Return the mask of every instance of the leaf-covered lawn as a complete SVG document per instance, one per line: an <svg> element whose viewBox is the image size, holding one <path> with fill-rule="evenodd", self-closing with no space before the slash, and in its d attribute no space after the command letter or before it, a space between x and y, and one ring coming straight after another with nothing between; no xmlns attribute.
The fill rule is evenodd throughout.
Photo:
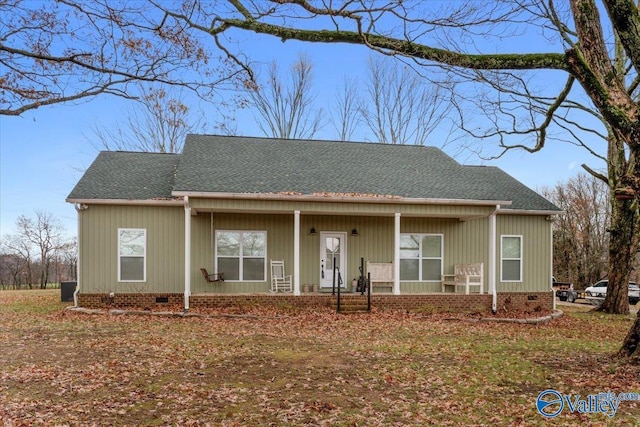
<svg viewBox="0 0 640 427"><path fill-rule="evenodd" d="M614 418L599 414L571 414L567 408L556 418L547 420L537 413L535 404L539 393L547 388L582 397L601 392L640 392L640 368L622 365L612 357L632 323L632 317L573 312L544 326L474 322L437 315L432 316L385 313L338 315L332 312L265 312L256 317L167 318L151 316L88 315L65 311L58 292L0 292L0 419L7 425L221 425L225 426L308 425L370 426L415 425L636 425L640 416L640 401L622 402Z"/></svg>

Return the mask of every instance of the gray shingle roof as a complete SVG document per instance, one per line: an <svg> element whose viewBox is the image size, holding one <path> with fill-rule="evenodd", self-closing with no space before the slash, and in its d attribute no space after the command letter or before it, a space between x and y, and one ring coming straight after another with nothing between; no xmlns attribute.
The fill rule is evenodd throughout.
<svg viewBox="0 0 640 427"><path fill-rule="evenodd" d="M172 198L172 191L177 167L181 156L177 154L146 153L132 152L116 152L102 151L97 157L68 196L69 199L111 199L140 200Z"/></svg>
<svg viewBox="0 0 640 427"><path fill-rule="evenodd" d="M435 147L309 140L288 140L264 138L188 135L182 155L122 152L102 152L87 171L70 195L69 199L147 199L171 197L171 191L214 193L295 193L307 195L318 193L353 193L418 198L488 200L512 200L511 209L540 210L559 210L554 205L512 177L495 167L461 165Z"/></svg>
<svg viewBox="0 0 640 427"><path fill-rule="evenodd" d="M490 200L511 200L511 209L545 210L558 210L554 205L498 168L477 166L463 166L436 147L310 140L284 140L265 138L231 137L200 135L188 135L174 189L180 191L234 193L269 193L292 192L306 194L323 193L356 193L419 198Z"/></svg>

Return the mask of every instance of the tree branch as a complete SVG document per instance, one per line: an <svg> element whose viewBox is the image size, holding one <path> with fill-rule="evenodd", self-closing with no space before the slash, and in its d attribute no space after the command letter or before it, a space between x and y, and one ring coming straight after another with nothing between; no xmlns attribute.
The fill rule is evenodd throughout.
<svg viewBox="0 0 640 427"><path fill-rule="evenodd" d="M258 22L254 20L226 19L224 21L228 26L270 35L278 37L284 41L292 39L309 42L322 43L335 43L364 44L379 49L387 50L397 54L467 69L503 70L545 69L568 70L564 54L552 53L526 54L465 54L424 45L407 40L367 33L349 31L307 30Z"/></svg>

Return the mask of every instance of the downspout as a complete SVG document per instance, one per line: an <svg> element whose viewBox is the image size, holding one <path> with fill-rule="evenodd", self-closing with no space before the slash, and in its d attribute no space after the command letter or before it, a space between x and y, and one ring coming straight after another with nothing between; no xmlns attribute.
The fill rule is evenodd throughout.
<svg viewBox="0 0 640 427"><path fill-rule="evenodd" d="M184 312L189 311L189 299L191 291L191 209L189 205L189 200L188 196L184 196L185 224L185 266L184 277L185 281L184 298Z"/></svg>
<svg viewBox="0 0 640 427"><path fill-rule="evenodd" d="M394 221L394 266L393 270L394 274L394 278L393 295L400 295L400 243L401 221L401 213L396 211Z"/></svg>
<svg viewBox="0 0 640 427"><path fill-rule="evenodd" d="M295 209L294 214L294 260L293 283L293 292L294 296L301 296L300 287L300 211Z"/></svg>
<svg viewBox="0 0 640 427"><path fill-rule="evenodd" d="M496 217L497 213L500 209L500 205L496 205L494 212L489 217L489 263L488 268L489 288L492 295L492 313L497 314L497 298L496 275L496 242L497 238L496 233Z"/></svg>
<svg viewBox="0 0 640 427"><path fill-rule="evenodd" d="M552 308L555 312L556 308L557 301L556 303L556 298L555 291L553 287L553 264L554 260L553 247L554 247L553 242L553 225L549 226L550 240L550 270L549 282L552 294Z"/></svg>
<svg viewBox="0 0 640 427"><path fill-rule="evenodd" d="M78 295L80 291L81 277L81 253L80 249L81 239L81 212L89 208L86 204L75 203L74 207L77 213L77 233L78 255L76 270L76 287L73 294L74 303L74 307L78 307Z"/></svg>

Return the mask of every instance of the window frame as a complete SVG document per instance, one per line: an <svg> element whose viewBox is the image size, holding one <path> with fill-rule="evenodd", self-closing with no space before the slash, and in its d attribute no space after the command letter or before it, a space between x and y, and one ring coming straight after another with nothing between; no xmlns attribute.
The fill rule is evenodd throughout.
<svg viewBox="0 0 640 427"><path fill-rule="evenodd" d="M401 254L399 260L401 264L403 260L418 260L418 280L410 279L401 279L400 282L413 282L436 283L440 282L442 280L441 276L436 279L423 279L423 260L440 260L440 275L442 275L444 264L444 233L400 233L400 237L405 236L419 236L418 257L403 257ZM429 237L439 237L440 241L440 257L428 257L422 256L423 250L423 238L428 236ZM399 264L398 268L401 268Z"/></svg>
<svg viewBox="0 0 640 427"><path fill-rule="evenodd" d="M147 281L146 273L147 267L147 228L118 228L117 249L117 283L143 283ZM121 238L124 231L141 231L143 234L143 255L122 255L121 251L122 247L122 243ZM133 258L142 258L143 261L142 266L142 280L128 280L122 278L122 257Z"/></svg>
<svg viewBox="0 0 640 427"><path fill-rule="evenodd" d="M523 283L523 235L501 235L500 262L500 281L502 282ZM505 238L518 238L520 243L519 248L519 258L508 258L504 256L504 244ZM519 261L519 277L517 280L509 279L505 279L504 274L505 271L504 264L505 261Z"/></svg>
<svg viewBox="0 0 640 427"><path fill-rule="evenodd" d="M234 259L238 259L238 279L228 279L226 274L224 278L225 282L242 282L263 283L267 283L267 267L268 251L267 242L268 234L266 230L235 230L221 229L217 230L214 230L214 263L217 273L225 273L227 273L219 269L219 258ZM264 254L262 257L254 256L247 256L243 255L243 234L260 233L264 235ZM238 256L230 256L226 255L220 256L218 253L218 237L219 233L239 233L239 241ZM243 270L245 258L252 259L263 258L263 280L244 279L244 274Z"/></svg>

